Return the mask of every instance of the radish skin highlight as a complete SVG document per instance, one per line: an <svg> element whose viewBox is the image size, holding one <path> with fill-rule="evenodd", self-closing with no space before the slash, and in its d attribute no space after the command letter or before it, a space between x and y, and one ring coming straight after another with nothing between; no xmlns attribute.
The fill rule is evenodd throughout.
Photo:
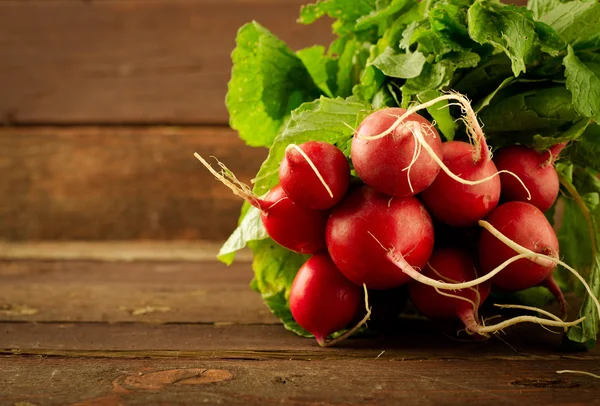
<svg viewBox="0 0 600 406"><path fill-rule="evenodd" d="M224 164L218 162L222 172L216 171L210 164L196 153L194 155L215 177L229 188L236 195L244 199L253 206L261 211L261 219L267 233L273 240L282 246L295 252L306 254L313 254L324 251L326 247L325 240L325 228L328 216L328 211L314 210L294 203L285 193L280 184L276 186L268 192L264 198L257 197L248 186L238 180L233 173L226 168Z"/></svg>

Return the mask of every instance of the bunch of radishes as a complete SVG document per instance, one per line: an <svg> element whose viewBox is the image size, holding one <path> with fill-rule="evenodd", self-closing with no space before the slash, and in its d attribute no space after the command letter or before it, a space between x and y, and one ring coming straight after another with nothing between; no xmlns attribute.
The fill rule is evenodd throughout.
<svg viewBox="0 0 600 406"><path fill-rule="evenodd" d="M279 171L280 182L263 198L259 198L233 176L217 172L197 154L199 159L226 185L261 211L262 221L269 237L287 249L312 256L299 270L290 291L290 310L297 323L315 336L320 345L332 344L325 339L331 334L348 327L362 310L361 303L367 299L367 314L344 338L369 318L367 290L386 290L409 284L410 300L419 311L430 318L459 318L471 334L488 335L520 321L531 321L550 326L567 327L582 321L565 322L556 316L539 310L550 318L522 316L491 326L482 326L477 311L494 287L507 291L516 291L539 285L546 286L560 302L564 317L565 300L551 274L558 263L575 272L560 260L557 236L542 212L553 206L560 189L554 162L564 145L560 144L543 154L518 145L501 149L493 161L480 125L468 101L459 94L448 94L410 109L387 108L374 112L364 119L354 133L350 158L360 182L352 183L350 166L344 154L334 145L317 141L288 146ZM461 107L471 143L459 141L442 142L433 124L415 112L444 100L455 100ZM476 241L462 241L462 247L445 247L434 244L437 227L450 228L459 239L466 228L480 226L482 230Z"/></svg>

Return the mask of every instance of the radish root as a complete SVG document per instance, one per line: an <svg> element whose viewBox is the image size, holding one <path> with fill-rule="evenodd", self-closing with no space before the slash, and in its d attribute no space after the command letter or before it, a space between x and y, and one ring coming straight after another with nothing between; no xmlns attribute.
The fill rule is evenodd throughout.
<svg viewBox="0 0 600 406"><path fill-rule="evenodd" d="M429 286L447 290L458 290L473 287L491 279L509 265L521 259L527 258L530 254L519 254L509 259L484 276L466 282L456 283L450 283L442 282L432 278L423 275L407 263L403 257L388 252L388 258L406 274L415 280Z"/></svg>
<svg viewBox="0 0 600 406"><path fill-rule="evenodd" d="M560 322L564 321L559 317L545 310L538 308L524 305L512 304L494 304L494 306L501 308L513 308L534 311L549 317L559 322Z"/></svg>
<svg viewBox="0 0 600 406"><path fill-rule="evenodd" d="M455 283L449 283L430 278L422 274L407 262L402 255L395 254L393 247L387 248L370 232L367 233L388 253L387 257L391 262L397 266L406 274L416 281L435 288L447 290L456 290L474 287L482 283L491 279L505 268L512 263L522 259L530 257L533 254L525 253L516 255L510 258L485 275L467 282Z"/></svg>
<svg viewBox="0 0 600 406"><path fill-rule="evenodd" d="M478 324L472 313L468 313L459 316L467 328L467 332L476 333L487 337L489 334L493 334L501 331L510 326L521 323L528 322L535 323L544 326L567 328L578 324L585 320L585 316L570 322L565 322L561 320L551 320L529 315L519 316L509 319L493 325L485 326Z"/></svg>
<svg viewBox="0 0 600 406"><path fill-rule="evenodd" d="M422 148L422 143L417 137L413 131L413 136L415 144L415 147L413 152L413 156L408 166L402 169L402 171L407 171L407 181L410 189L412 194L414 194L414 190L410 177L410 171L412 167L416 162L421 152Z"/></svg>
<svg viewBox="0 0 600 406"><path fill-rule="evenodd" d="M481 297L478 289L474 287L467 288L474 292L476 298L475 302L474 302L467 298L456 295L452 295L444 292L440 289L436 287L434 287L437 293L443 296L452 297L462 300L467 301L473 305L473 311L477 320L478 318L478 310L481 304ZM441 274L428 262L428 267L439 277L443 280L447 282L454 283L460 283L459 281L446 277Z"/></svg>
<svg viewBox="0 0 600 406"><path fill-rule="evenodd" d="M458 283L451 283L441 282L423 275L408 263L401 254L395 254L393 248L386 249L376 237L372 233L368 233L388 252L388 259L400 268L405 273L414 279L429 286L433 287L442 295L464 300L470 303L475 304L471 300L454 295L441 293L438 289L454 290L472 287L492 278L496 274L504 269L507 265L518 260L531 256L530 253L519 254L511 258L486 275L468 282ZM562 321L553 315L551 320L538 317L525 315L512 318L491 326L483 326L478 323L476 317L476 312L472 311L459 315L466 327L468 332L480 334L487 337L491 333L495 333L515 324L526 322L530 322L545 326L567 328L578 324L585 320L585 316L570 322ZM531 307L527 310L534 310L543 314L547 313L544 310Z"/></svg>
<svg viewBox="0 0 600 406"><path fill-rule="evenodd" d="M322 347L329 347L334 345L346 339L352 335L362 327L370 318L372 309L369 305L368 298L368 291L366 285L367 284L363 284L365 302L366 314L360 322L351 329L342 335L332 340L323 340L317 339L317 343Z"/></svg>
<svg viewBox="0 0 600 406"><path fill-rule="evenodd" d="M572 273L583 285L593 301L597 309L598 314L600 317L600 303L583 277L573 268L564 262L556 258L547 255L536 253L522 246L511 240L495 228L489 223L481 219L478 224L485 229L502 242L517 252L523 255L528 255L530 260L543 266L549 266L548 263L561 265Z"/></svg>
<svg viewBox="0 0 600 406"><path fill-rule="evenodd" d="M194 153L194 156L220 181L225 185L236 195L246 200L255 207L262 210L261 201L252 191L249 186L238 180L232 172L222 163L213 157L221 168L220 172L216 171L208 162L197 153Z"/></svg>
<svg viewBox="0 0 600 406"><path fill-rule="evenodd" d="M579 374L594 377L592 378L600 379L600 375L595 374L590 372L585 371L573 370L559 370L561 371L556 371L557 374L569 373L574 374Z"/></svg>
<svg viewBox="0 0 600 406"><path fill-rule="evenodd" d="M287 148L286 147L286 152L291 149L296 150L307 162L325 188L331 198L334 197L333 193L314 163L308 156L298 145L294 144L289 144Z"/></svg>
<svg viewBox="0 0 600 406"><path fill-rule="evenodd" d="M501 308L514 308L532 311L542 314L551 318L559 322L566 321L566 319L562 319L559 317L549 312L542 309L524 305L510 304L494 304L494 306ZM556 332L545 326L541 324L541 327L550 332L554 334L560 334L560 332ZM565 332L568 329L564 328Z"/></svg>

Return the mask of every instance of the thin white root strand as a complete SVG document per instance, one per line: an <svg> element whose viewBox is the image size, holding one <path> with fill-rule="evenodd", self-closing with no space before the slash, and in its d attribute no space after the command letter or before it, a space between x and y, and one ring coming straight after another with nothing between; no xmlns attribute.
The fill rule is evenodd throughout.
<svg viewBox="0 0 600 406"><path fill-rule="evenodd" d="M559 317L545 310L538 308L524 305L512 304L494 304L494 306L501 308L513 308L534 311L549 317L557 321L562 322L563 320Z"/></svg>
<svg viewBox="0 0 600 406"><path fill-rule="evenodd" d="M501 331L510 326L521 323L528 322L535 323L543 326L560 327L567 328L578 324L585 320L585 316L570 322L551 320L533 316L523 315L525 316L520 316L509 319L494 325L473 327L466 327L472 332L484 335Z"/></svg>
<svg viewBox="0 0 600 406"><path fill-rule="evenodd" d="M528 195L527 199L531 201L531 193L522 180L513 172L506 170L501 170L487 177L474 181L464 179L455 174L449 169L426 141L424 138L421 127L418 125L406 126L418 140L420 145L427 151L430 156L443 171L452 179L462 184L472 186L482 184L498 176L502 173L510 174L512 176L516 178L526 191Z"/></svg>
<svg viewBox="0 0 600 406"><path fill-rule="evenodd" d="M537 258L545 260L546 264L549 262L560 265L571 272L583 285L593 301L597 309L598 315L600 318L600 303L590 287L582 276L573 268L564 262L556 258L547 255L536 253L522 246L511 240L495 228L489 223L480 219L479 224L502 242L517 252L529 255L528 259L532 260L531 258ZM546 265L539 264L543 266L548 266ZM532 261L538 263L540 262Z"/></svg>
<svg viewBox="0 0 600 406"><path fill-rule="evenodd" d="M397 256L393 256L394 263L401 268L401 270L413 279L429 286L441 289L450 290L455 290L473 287L491 279L505 268L512 263L529 256L529 254L519 254L504 262L489 273L481 277L466 282L458 283L447 283L436 280L423 275L412 267L403 259L401 259Z"/></svg>
<svg viewBox="0 0 600 406"><path fill-rule="evenodd" d="M513 308L527 310L536 312L544 315L550 317L550 318L560 322L565 321L557 316L545 310L538 308L529 306L513 304L494 304L494 306L501 308ZM554 334L560 334L560 332L554 331L547 327L541 324L541 327L550 332ZM566 333L567 328L563 328Z"/></svg>
<svg viewBox="0 0 600 406"><path fill-rule="evenodd" d="M590 372L585 371L573 370L559 370L561 371L556 371L557 374L571 373L572 374L579 374L594 377L592 378L600 379L600 375L595 374Z"/></svg>
<svg viewBox="0 0 600 406"><path fill-rule="evenodd" d="M384 137L390 134L408 117L412 114L424 109L432 106L444 100L455 100L459 102L464 113L466 113L469 121L474 128L467 126L468 130L476 133L483 134L483 132L473 110L468 101L464 96L454 93L443 95L429 101L410 108L402 115L386 130L379 134L371 136L365 136L357 134L358 137L365 140L376 140Z"/></svg>
<svg viewBox="0 0 600 406"><path fill-rule="evenodd" d="M322 341L317 340L318 344L322 347L329 347L334 345L346 339L352 335L362 327L370 318L372 309L369 305L368 298L368 292L366 284L363 284L364 293L365 301L366 314L360 322L351 329L342 335L332 340L328 341Z"/></svg>
<svg viewBox="0 0 600 406"><path fill-rule="evenodd" d="M388 251L388 258L405 273L412 278L427 285L441 289L462 289L472 287L492 278L496 274L500 272L511 263L528 257L531 253L519 254L509 259L484 276L467 282L459 283L445 283L425 276L420 273L409 264L406 261L402 255L394 255L393 248ZM474 318L472 323L466 323L467 329L475 333L485 335L489 333L494 333L512 325L525 322L530 322L552 327L570 327L578 324L585 320L585 316L570 322L565 322L561 320L551 320L533 316L523 315L489 326L480 326ZM381 244L374 235L370 233L371 236L381 245ZM536 310L542 312L541 308Z"/></svg>
<svg viewBox="0 0 600 406"><path fill-rule="evenodd" d="M476 303L468 298L461 296L448 293L444 292L438 288L434 288L438 294L451 298L464 301L472 305L474 312L477 307Z"/></svg>
<svg viewBox="0 0 600 406"><path fill-rule="evenodd" d="M474 292L476 298L475 303L469 299L463 297L451 295L451 297L459 298L469 302L473 304L473 311L476 319L479 319L478 311L481 304L481 297L479 291L476 287L467 288ZM452 279L448 277L444 276L440 273L428 262L428 267L440 278L446 282L455 283L460 283L459 281ZM437 293L444 296L449 295L434 287Z"/></svg>
<svg viewBox="0 0 600 406"><path fill-rule="evenodd" d="M335 197L334 196L329 186L326 182L314 163L308 156L298 145L294 144L289 144L286 150L293 149L297 151L307 162L325 188L331 198Z"/></svg>
<svg viewBox="0 0 600 406"><path fill-rule="evenodd" d="M413 155L411 161L408 166L402 169L402 171L407 171L407 181L410 189L412 194L414 194L414 190L410 177L410 171L413 166L416 162L421 152L422 148L421 142L417 139L416 135L413 132L413 138L415 143L415 147L413 153Z"/></svg>
<svg viewBox="0 0 600 406"><path fill-rule="evenodd" d="M236 195L248 201L255 207L260 208L260 201L248 186L238 180L232 172L223 164L215 158L215 159L221 168L221 172L217 172L208 162L197 153L194 153L194 156L220 181L225 185Z"/></svg>
<svg viewBox="0 0 600 406"><path fill-rule="evenodd" d="M533 262L541 266L546 267L553 267L556 263L554 259L548 260L544 257L552 258L546 255L537 253L529 249L518 244L504 235L492 225L488 222L484 220L479 220L478 224L489 232L495 237L518 253L523 254L527 254L529 255L528 259Z"/></svg>

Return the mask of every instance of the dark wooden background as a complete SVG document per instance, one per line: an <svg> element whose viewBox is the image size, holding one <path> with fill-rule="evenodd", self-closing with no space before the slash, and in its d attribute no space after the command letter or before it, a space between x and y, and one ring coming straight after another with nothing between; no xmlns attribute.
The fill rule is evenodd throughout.
<svg viewBox="0 0 600 406"><path fill-rule="evenodd" d="M331 38L329 23L325 21L307 27L295 23L302 0L171 0L101 1L50 0L34 1L0 0L0 240L19 241L46 240L223 240L234 227L241 202L213 179L193 157L193 152L217 156L246 181L253 177L266 154L266 150L247 148L227 126L228 118L224 103L236 31L245 21L257 20L296 49L317 43L328 44Z"/></svg>

